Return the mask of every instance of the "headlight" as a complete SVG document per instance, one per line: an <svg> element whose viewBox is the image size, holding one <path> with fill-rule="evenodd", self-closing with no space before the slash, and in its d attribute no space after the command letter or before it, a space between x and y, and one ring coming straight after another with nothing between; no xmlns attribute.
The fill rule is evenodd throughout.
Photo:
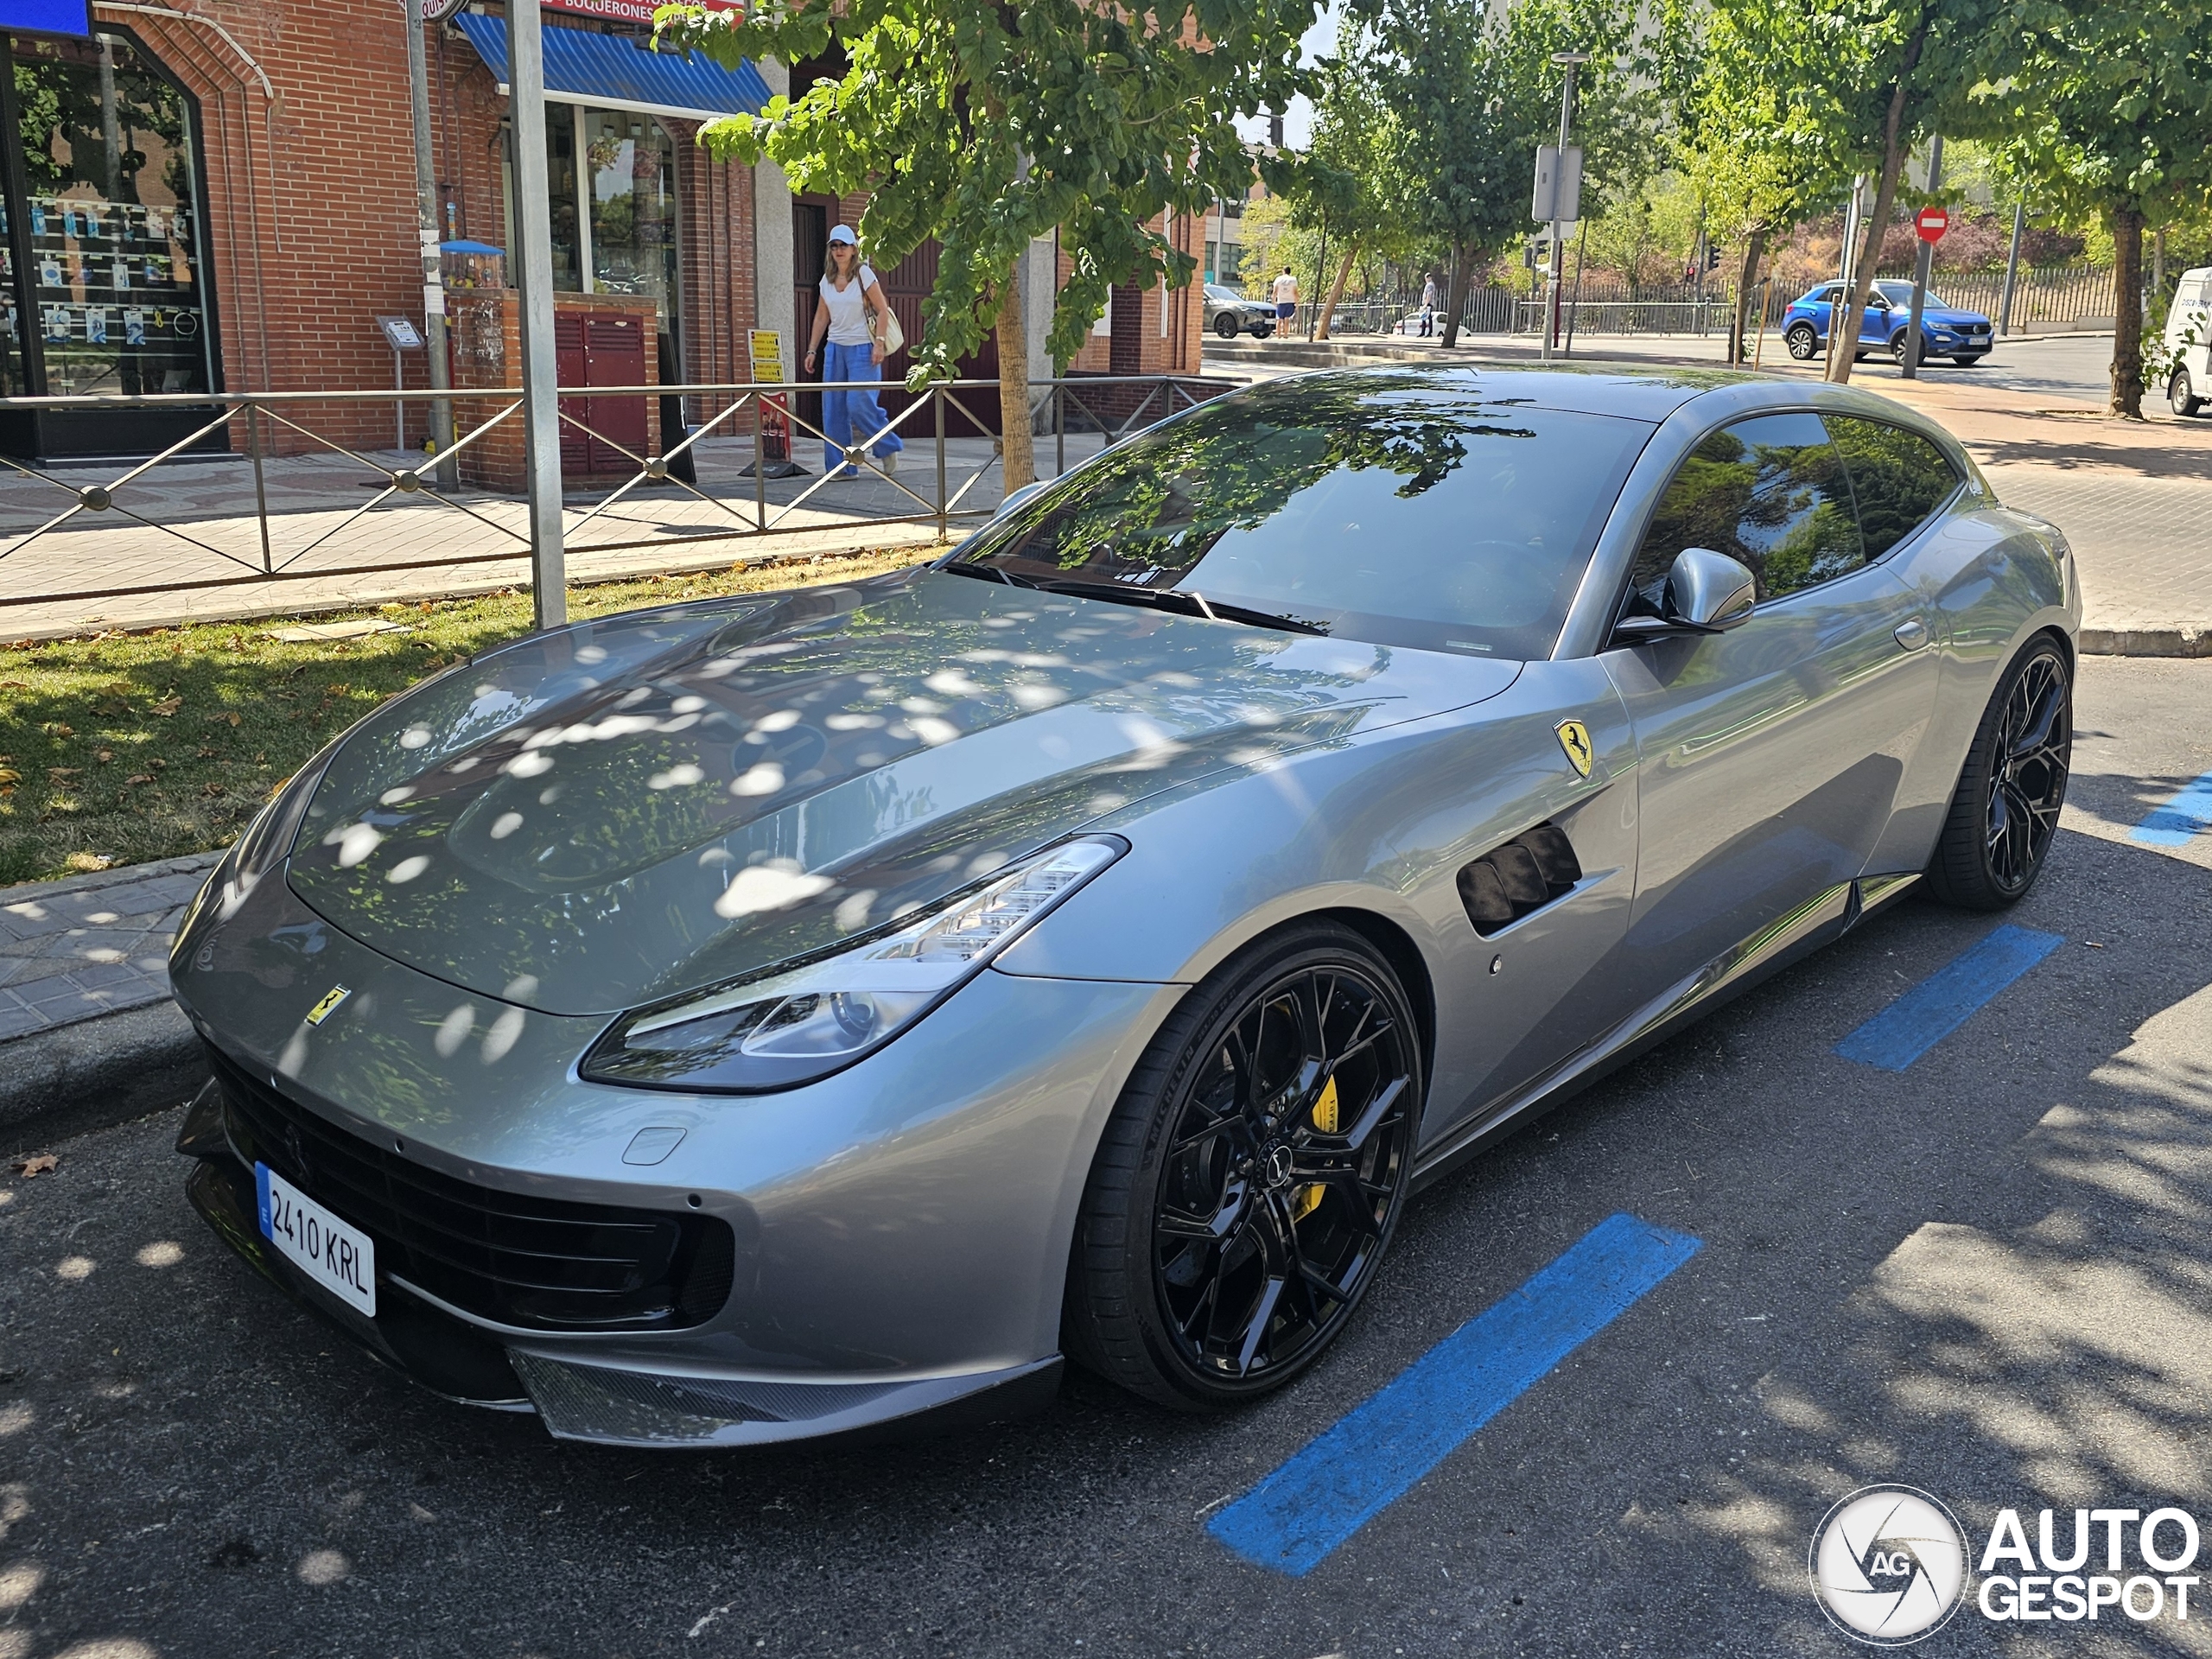
<svg viewBox="0 0 2212 1659"><path fill-rule="evenodd" d="M1128 843L1115 836L1085 836L1059 844L1009 867L859 944L844 946L826 956L626 1014L586 1053L579 1073L589 1081L704 1092L752 1093L794 1087L843 1069L914 1024L1065 899L1127 850Z"/></svg>

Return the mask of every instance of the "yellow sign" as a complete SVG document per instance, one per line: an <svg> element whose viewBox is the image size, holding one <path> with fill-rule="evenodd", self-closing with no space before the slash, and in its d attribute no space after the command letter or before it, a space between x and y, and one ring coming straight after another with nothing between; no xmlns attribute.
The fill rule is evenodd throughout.
<svg viewBox="0 0 2212 1659"><path fill-rule="evenodd" d="M752 381L758 384L782 384L785 380L782 355L782 339L779 330L749 330L749 346Z"/></svg>
<svg viewBox="0 0 2212 1659"><path fill-rule="evenodd" d="M306 1017L306 1023L310 1027L319 1027L350 995L350 988L340 984L334 987L315 1003Z"/></svg>
<svg viewBox="0 0 2212 1659"><path fill-rule="evenodd" d="M1580 777L1586 779L1591 775L1594 758L1589 733L1585 724L1578 720L1570 719L1560 722L1555 728L1555 734L1567 760Z"/></svg>

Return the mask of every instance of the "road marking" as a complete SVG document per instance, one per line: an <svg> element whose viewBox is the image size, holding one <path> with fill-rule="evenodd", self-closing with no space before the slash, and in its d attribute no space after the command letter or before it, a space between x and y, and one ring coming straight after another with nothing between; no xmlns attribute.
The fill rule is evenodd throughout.
<svg viewBox="0 0 2212 1659"><path fill-rule="evenodd" d="M2129 839L2136 843L2160 847L2180 847L2212 826L2212 772L2196 779L2154 810L2130 831Z"/></svg>
<svg viewBox="0 0 2212 1659"><path fill-rule="evenodd" d="M2063 943L2060 935L2002 924L1972 947L1908 991L1840 1042L1834 1052L1843 1058L1892 1071L1903 1071Z"/></svg>
<svg viewBox="0 0 2212 1659"><path fill-rule="evenodd" d="M1698 1251L1701 1241L1618 1213L1602 1223L1505 1298L1464 1325L1303 1448L1210 1522L1207 1530L1246 1560L1293 1576L1304 1576L1590 1338L1596 1335Z"/></svg>

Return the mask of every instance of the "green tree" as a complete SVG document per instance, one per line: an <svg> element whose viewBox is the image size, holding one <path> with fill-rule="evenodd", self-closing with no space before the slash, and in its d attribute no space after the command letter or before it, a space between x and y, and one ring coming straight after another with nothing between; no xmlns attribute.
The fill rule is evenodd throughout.
<svg viewBox="0 0 2212 1659"><path fill-rule="evenodd" d="M1475 0L1366 0L1349 14L1358 28L1352 55L1376 98L1392 111L1389 176L1397 181L1397 209L1408 233L1449 248L1450 272L1445 343L1453 345L1476 260L1528 232L1535 149L1556 140L1562 71L1550 58L1567 50L1592 54L1578 80L1577 139L1585 149L1586 193L1649 135L1652 100L1633 80L1634 10L1592 0L1524 0L1508 7L1487 8Z"/></svg>
<svg viewBox="0 0 2212 1659"><path fill-rule="evenodd" d="M1285 105L1313 81L1299 62L1299 40L1314 19L1315 0L766 0L741 16L677 3L657 12L658 38L730 66L748 56L802 63L842 48L847 73L702 129L701 142L717 156L748 164L766 154L803 189L872 194L859 231L871 258L887 266L933 236L942 250L910 380L944 377L995 327L1000 366L1005 485L1011 490L1033 478L1026 321L1014 270L1033 238L1055 232L1075 269L1056 306L1048 348L1058 367L1075 355L1116 283L1186 284L1196 263L1147 225L1164 211L1199 214L1219 190L1243 191L1254 166L1233 119ZM1287 181L1294 169L1270 158L1262 170Z"/></svg>
<svg viewBox="0 0 2212 1659"><path fill-rule="evenodd" d="M1333 310L1341 301L1355 265L1363 257L1401 261L1414 251L1415 239L1399 206L1406 192L1393 168L1397 140L1388 101L1357 52L1360 30L1348 20L1339 25L1339 55L1325 65L1306 170L1288 203L1290 224L1316 232L1315 295L1319 305L1316 337L1327 339ZM1332 281L1319 264L1323 251L1335 254L1338 266Z"/></svg>
<svg viewBox="0 0 2212 1659"><path fill-rule="evenodd" d="M2141 306L2144 232L2149 226L2202 217L2212 195L2212 15L2194 0L2140 0L2123 7L2095 0L2021 0L2015 22L2028 52L2021 73L1992 99L2007 115L2033 170L2037 196L2067 210L2096 213L2110 234L2113 250L2116 313L2109 406L2113 413L2139 419L2145 374Z"/></svg>

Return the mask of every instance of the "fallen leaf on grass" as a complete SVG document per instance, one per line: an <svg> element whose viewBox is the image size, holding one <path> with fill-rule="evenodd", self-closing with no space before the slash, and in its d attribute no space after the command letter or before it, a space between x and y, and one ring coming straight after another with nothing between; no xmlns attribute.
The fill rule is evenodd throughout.
<svg viewBox="0 0 2212 1659"><path fill-rule="evenodd" d="M238 712L232 712L222 717L234 729L242 724L242 717Z"/></svg>
<svg viewBox="0 0 2212 1659"><path fill-rule="evenodd" d="M156 780L151 773L141 773L130 776L124 780L126 786L144 784L151 784Z"/></svg>
<svg viewBox="0 0 2212 1659"><path fill-rule="evenodd" d="M16 679L0 680L0 689L10 689L30 690L29 683Z"/></svg>
<svg viewBox="0 0 2212 1659"><path fill-rule="evenodd" d="M180 695L173 694L150 705L152 712L165 718L174 715L181 708L183 700Z"/></svg>
<svg viewBox="0 0 2212 1659"><path fill-rule="evenodd" d="M12 785L20 781L21 775L18 771L11 767L0 766L0 785Z"/></svg>
<svg viewBox="0 0 2212 1659"><path fill-rule="evenodd" d="M58 780L74 776L81 769L73 767L49 766L47 770L50 779Z"/></svg>
<svg viewBox="0 0 2212 1659"><path fill-rule="evenodd" d="M61 738L72 737L75 734L73 728L66 723L55 722L49 722L43 728L48 734Z"/></svg>
<svg viewBox="0 0 2212 1659"><path fill-rule="evenodd" d="M213 748L203 747L195 752L194 759L207 759L218 758L219 753Z"/></svg>
<svg viewBox="0 0 2212 1659"><path fill-rule="evenodd" d="M111 763L114 758L113 752L110 749L104 748L96 752L96 760L102 763Z"/></svg>
<svg viewBox="0 0 2212 1659"><path fill-rule="evenodd" d="M54 1171L58 1164L54 1154L38 1154L16 1160L13 1166L16 1173L27 1178Z"/></svg>

